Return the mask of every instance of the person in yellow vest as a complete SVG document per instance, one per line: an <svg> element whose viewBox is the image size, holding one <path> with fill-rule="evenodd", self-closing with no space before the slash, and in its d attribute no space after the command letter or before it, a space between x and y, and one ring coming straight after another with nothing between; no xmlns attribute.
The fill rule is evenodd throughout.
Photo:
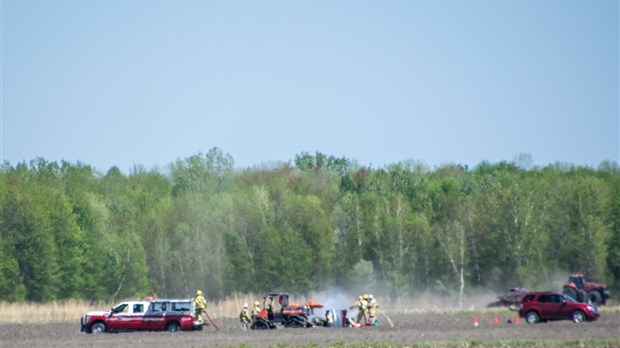
<svg viewBox="0 0 620 348"><path fill-rule="evenodd" d="M196 295L193 299L196 313L196 317L200 324L204 324L204 320L203 315L205 314L207 305L206 301L201 290L197 290Z"/></svg>
<svg viewBox="0 0 620 348"><path fill-rule="evenodd" d="M248 309L248 303L246 302L243 307L239 315L240 320L242 325L243 332L246 332L248 328L252 321L249 310Z"/></svg>

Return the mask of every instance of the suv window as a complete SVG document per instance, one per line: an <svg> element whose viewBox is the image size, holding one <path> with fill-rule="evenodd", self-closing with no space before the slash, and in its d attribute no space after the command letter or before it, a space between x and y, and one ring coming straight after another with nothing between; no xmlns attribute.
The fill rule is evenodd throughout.
<svg viewBox="0 0 620 348"><path fill-rule="evenodd" d="M533 294L529 294L524 297L522 301L525 302L530 302L534 299L535 295Z"/></svg>
<svg viewBox="0 0 620 348"><path fill-rule="evenodd" d="M551 296L551 302L556 303L562 303L563 301L562 302L562 297L559 295L556 294Z"/></svg>
<svg viewBox="0 0 620 348"><path fill-rule="evenodd" d="M544 295L540 294L538 298L538 302L544 303L548 303L553 302L552 300L552 296L550 295Z"/></svg>

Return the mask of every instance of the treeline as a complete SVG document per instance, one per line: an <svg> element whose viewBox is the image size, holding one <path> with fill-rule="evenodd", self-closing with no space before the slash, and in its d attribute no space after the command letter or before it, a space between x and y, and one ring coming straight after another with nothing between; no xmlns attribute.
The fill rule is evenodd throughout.
<svg viewBox="0 0 620 348"><path fill-rule="evenodd" d="M215 147L205 154L201 153L171 164L163 171L134 167L127 176L114 166L104 175L86 164L58 163L39 159L13 166L5 162L0 171L0 299L10 301L44 301L68 299L105 300L143 296L150 293L168 297L187 297L202 288L210 299L222 298L234 292L288 291L303 294L332 287L373 289L391 296L406 295L420 291L449 292L455 298L472 289L485 286L500 289L544 283L555 272L580 272L618 288L620 284L620 169L617 164L604 162L596 169L557 164L541 168L528 168L519 162L482 163L472 169L457 165L446 165L432 170L417 162L402 162L377 169L359 166L355 161L321 154L300 153L290 162L235 171L233 158Z"/></svg>

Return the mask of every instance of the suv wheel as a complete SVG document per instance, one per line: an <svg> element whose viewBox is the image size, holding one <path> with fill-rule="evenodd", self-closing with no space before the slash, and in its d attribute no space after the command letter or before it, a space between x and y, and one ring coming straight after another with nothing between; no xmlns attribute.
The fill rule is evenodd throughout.
<svg viewBox="0 0 620 348"><path fill-rule="evenodd" d="M572 313L571 318L573 322L578 323L585 321L585 315L582 311L578 310L576 310L576 311Z"/></svg>
<svg viewBox="0 0 620 348"><path fill-rule="evenodd" d="M540 317L539 316L536 312L532 311L526 313L525 318L527 323L532 324L538 323L540 321Z"/></svg>

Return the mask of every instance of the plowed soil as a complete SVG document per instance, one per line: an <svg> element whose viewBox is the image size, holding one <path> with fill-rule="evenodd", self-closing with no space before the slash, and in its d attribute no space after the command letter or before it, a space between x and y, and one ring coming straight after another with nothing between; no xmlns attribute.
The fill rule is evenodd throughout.
<svg viewBox="0 0 620 348"><path fill-rule="evenodd" d="M212 327L207 327L202 331L170 333L166 332L144 332L110 333L93 335L80 332L79 319L72 323L26 324L0 324L0 344L1 348L18 347L38 348L47 347L148 347L152 348L175 347L280 347L295 346L302 347L351 346L409 347L420 345L463 347L474 345L486 347L498 346L509 347L505 341L499 342L495 340L534 340L526 345L519 343L514 346L525 347L538 346L544 342L546 347L559 347L579 341L587 341L581 347L588 346L587 340L617 339L620 335L620 312L604 313L598 321L576 324L570 321L558 321L530 325L521 320L516 324L513 312L490 312L477 315L479 326L474 328L474 314L439 314L435 313L413 314L390 314L393 328L384 317L380 327L352 328L338 328L278 329L266 331L242 331L237 321L233 319L220 319L215 322L221 329L217 331ZM598 342L598 347L605 346L612 348L613 344L602 345ZM496 324L493 319L496 315L499 319Z"/></svg>

